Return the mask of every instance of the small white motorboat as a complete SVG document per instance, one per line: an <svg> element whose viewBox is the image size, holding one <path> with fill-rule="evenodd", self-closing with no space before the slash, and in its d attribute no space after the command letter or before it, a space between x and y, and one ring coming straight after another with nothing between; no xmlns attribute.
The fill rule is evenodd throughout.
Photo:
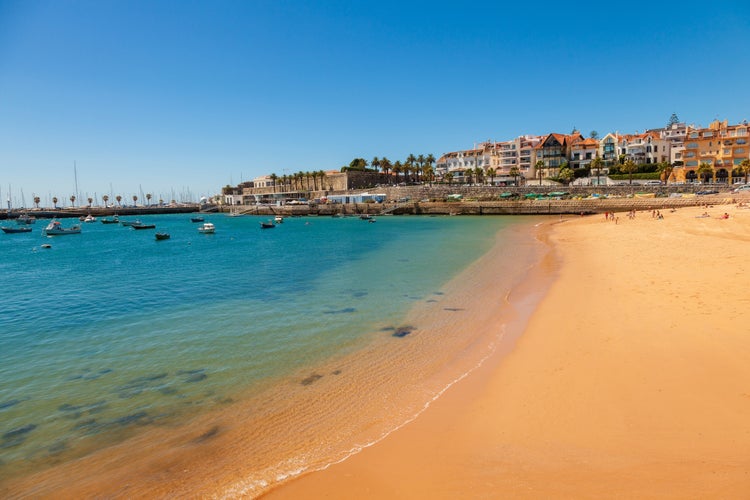
<svg viewBox="0 0 750 500"><path fill-rule="evenodd" d="M201 225L198 229L199 232L205 234L214 234L215 232L215 227L213 223L209 222L205 222L205 223Z"/></svg>

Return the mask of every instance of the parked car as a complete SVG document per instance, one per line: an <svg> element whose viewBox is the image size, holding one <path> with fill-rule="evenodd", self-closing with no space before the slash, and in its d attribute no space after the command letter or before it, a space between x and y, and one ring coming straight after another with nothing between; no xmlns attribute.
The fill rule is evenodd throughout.
<svg viewBox="0 0 750 500"><path fill-rule="evenodd" d="M746 185L743 185L738 187L733 190L735 192L750 192L750 184Z"/></svg>

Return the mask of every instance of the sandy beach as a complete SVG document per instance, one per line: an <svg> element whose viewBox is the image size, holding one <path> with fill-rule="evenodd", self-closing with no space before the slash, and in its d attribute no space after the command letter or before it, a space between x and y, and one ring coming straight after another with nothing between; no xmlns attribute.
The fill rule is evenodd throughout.
<svg viewBox="0 0 750 500"><path fill-rule="evenodd" d="M323 471L307 474L269 493L268 498L747 498L750 494L750 300L746 287L749 273L750 209L732 205L664 211L662 219L649 212L616 214L616 220L605 220L604 215L567 219L548 226L557 277L510 353L499 351L469 377L456 384L418 418L379 443Z"/></svg>

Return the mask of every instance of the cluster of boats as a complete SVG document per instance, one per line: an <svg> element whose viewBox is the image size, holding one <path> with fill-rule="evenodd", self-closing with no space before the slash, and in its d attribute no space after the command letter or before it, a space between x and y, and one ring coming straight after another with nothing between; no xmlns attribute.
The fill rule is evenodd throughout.
<svg viewBox="0 0 750 500"><path fill-rule="evenodd" d="M57 219L53 219L44 229L42 232L45 236L54 236L76 234L80 234L82 228L81 224L76 224L66 227ZM16 226L1 226L0 228L3 232L8 234L21 233L27 233L32 231L31 225L35 223L36 219L27 215L20 215L16 220ZM101 219L101 224L117 224L137 230L155 229L157 225L143 223L138 219L125 221L121 221L116 213L112 218L105 218ZM205 222L202 216L191 217L191 222L203 222L197 231L203 234L215 234L215 225L210 222ZM92 223L97 221L96 217L90 215L80 217L79 221L85 223ZM158 232L155 234L156 240L163 240L170 239L170 234L165 232Z"/></svg>
<svg viewBox="0 0 750 500"><path fill-rule="evenodd" d="M80 234L82 229L82 224L79 223L66 227L57 219L53 219L43 230L44 236L54 236L76 234ZM117 224L137 230L155 229L157 225L142 223L139 219L131 220L120 220L119 216L116 214L110 218L103 218L99 221L103 224ZM32 231L31 224L37 222L35 218L24 215L16 218L16 226L2 226L0 229L5 233L27 233ZM216 230L215 225L210 222L206 222L203 216L195 216L190 218L192 223L201 223L197 230L203 234L214 234ZM276 227L276 225L284 222L284 217L280 215L276 215L273 220L263 221L260 223L261 229L268 229ZM97 221L97 218L90 214L89 215L80 217L79 221L83 223L92 223ZM165 232L155 232L156 240L163 240L170 239L170 234Z"/></svg>

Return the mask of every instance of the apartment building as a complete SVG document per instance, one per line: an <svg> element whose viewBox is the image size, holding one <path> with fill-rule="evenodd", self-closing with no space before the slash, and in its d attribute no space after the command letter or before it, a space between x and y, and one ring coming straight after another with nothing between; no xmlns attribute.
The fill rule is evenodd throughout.
<svg viewBox="0 0 750 500"><path fill-rule="evenodd" d="M707 128L688 126L682 154L683 165L674 168L673 173L677 181L694 182L700 180L707 182L730 183L745 177L736 169L745 160L750 160L750 148L748 131L750 127L746 121L736 125L729 125L727 121L714 120ZM704 174L697 172L703 164L711 169Z"/></svg>

